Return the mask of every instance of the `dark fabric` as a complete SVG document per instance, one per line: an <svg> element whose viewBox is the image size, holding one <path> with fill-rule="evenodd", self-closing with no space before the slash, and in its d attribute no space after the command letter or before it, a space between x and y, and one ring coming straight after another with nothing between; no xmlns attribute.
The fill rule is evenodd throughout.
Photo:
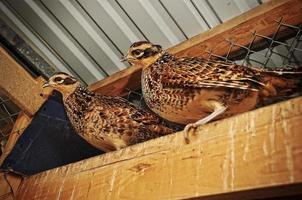
<svg viewBox="0 0 302 200"><path fill-rule="evenodd" d="M9 170L26 175L30 175L74 162L103 153L101 151L96 149L90 145L84 140L76 134L67 118L61 98L58 94L57 94L50 97L48 100L37 113L30 125L27 128L17 142L14 148L1 167L4 170Z"/></svg>

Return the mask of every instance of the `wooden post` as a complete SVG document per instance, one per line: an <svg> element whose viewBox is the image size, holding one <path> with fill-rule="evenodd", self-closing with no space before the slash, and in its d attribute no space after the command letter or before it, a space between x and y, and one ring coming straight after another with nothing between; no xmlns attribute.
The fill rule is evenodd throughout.
<svg viewBox="0 0 302 200"><path fill-rule="evenodd" d="M223 56L227 54L229 50L229 43L225 40L229 39L246 47L250 43L253 37L252 31L255 31L259 34L271 37L277 30L277 24L276 20L281 20L285 23L295 26L302 24L302 0L272 0L234 18L207 31L195 36L188 40L168 49L169 52L178 56L198 56L207 58L208 54L207 51L211 51L217 55ZM133 90L140 88L140 83L141 67L136 66L132 66L127 69L120 71L109 77L95 83L90 86L91 90L107 95L124 96L128 94L128 89ZM284 27L278 31L278 39L284 38L283 39L293 36L293 31ZM256 49L260 50L266 48L264 38L256 38L253 44L259 48ZM231 49L231 54L233 54L240 58L242 53L237 46Z"/></svg>
<svg viewBox="0 0 302 200"><path fill-rule="evenodd" d="M302 97L276 104L202 126L190 135L190 144L184 143L184 133L181 132L136 145L117 151L98 156L32 176L25 178L16 199L30 199L34 198L41 199L180 199L197 197L201 199L253 199L302 194L302 136L301 132L302 126Z"/></svg>
<svg viewBox="0 0 302 200"><path fill-rule="evenodd" d="M10 56L4 49L0 47L0 89L4 91L5 95L12 99L15 104L29 116L33 116L43 103L47 99L42 97L43 92L41 87L43 83L42 78L35 79Z"/></svg>

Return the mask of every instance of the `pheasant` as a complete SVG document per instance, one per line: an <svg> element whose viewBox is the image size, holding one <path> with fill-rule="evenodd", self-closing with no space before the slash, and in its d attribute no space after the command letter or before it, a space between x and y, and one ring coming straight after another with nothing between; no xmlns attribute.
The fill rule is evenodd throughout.
<svg viewBox="0 0 302 200"><path fill-rule="evenodd" d="M173 133L172 129L164 125L164 122L154 114L145 111L137 108L132 104L123 98L119 97L106 96L89 91L86 87L82 86L78 80L71 76L60 71L48 79L50 80L42 86L45 87L51 87L58 91L62 94L64 106L66 110L69 119L76 132L89 143L95 147L106 152L123 148L129 145L138 143L161 136Z"/></svg>
<svg viewBox="0 0 302 200"><path fill-rule="evenodd" d="M170 121L186 125L185 130L186 134L190 128L204 124L214 119L219 119L223 118L251 110L260 103L273 97L284 96L297 89L301 86L301 78L302 74L301 69L288 68L287 70L283 69L265 69L254 67L246 67L239 65L221 61L213 60L209 60L197 57L177 57L163 50L160 45L155 45L149 42L141 41L131 45L124 59L134 65L138 65L142 67L141 83L143 96L149 108L163 118Z"/></svg>

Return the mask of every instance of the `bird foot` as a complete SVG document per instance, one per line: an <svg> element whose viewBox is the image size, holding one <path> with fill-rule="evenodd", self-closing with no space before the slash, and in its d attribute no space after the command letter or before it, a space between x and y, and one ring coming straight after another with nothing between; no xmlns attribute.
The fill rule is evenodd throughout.
<svg viewBox="0 0 302 200"><path fill-rule="evenodd" d="M184 130L184 137L186 144L189 144L190 142L189 135L189 131L192 129L196 129L198 126L198 124L194 123L189 123L191 124L187 124L184 129L183 132Z"/></svg>
<svg viewBox="0 0 302 200"><path fill-rule="evenodd" d="M217 109L215 109L213 113L212 113L208 116L197 121L198 122L187 124L186 127L184 128L184 132L185 142L188 144L190 142L189 137L189 132L191 128L192 128L196 129L197 127L207 123L216 117L224 112L228 108L224 106L219 105Z"/></svg>

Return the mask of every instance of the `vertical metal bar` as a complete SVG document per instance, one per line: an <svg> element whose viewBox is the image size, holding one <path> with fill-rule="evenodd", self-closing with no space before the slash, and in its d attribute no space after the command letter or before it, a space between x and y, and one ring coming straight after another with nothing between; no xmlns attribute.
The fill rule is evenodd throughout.
<svg viewBox="0 0 302 200"><path fill-rule="evenodd" d="M119 0L115 0L115 1L117 4L128 18L138 30L142 35L145 39L146 41L150 41L149 40L145 34L144 33L135 22L123 7L118 1Z"/></svg>
<svg viewBox="0 0 302 200"><path fill-rule="evenodd" d="M52 47L34 28L30 25L30 23L23 18L9 2L10 1L4 0L3 3L19 18L26 26L41 42L57 57L59 61L63 63L65 67L75 75L76 75L76 77L84 83L86 83L85 82L77 72L73 70L73 69L59 53L53 48Z"/></svg>
<svg viewBox="0 0 302 200"><path fill-rule="evenodd" d="M181 27L177 22L169 11L166 7L162 2L161 0L158 0L161 5L166 12L178 28L186 39L189 39L187 35L185 33Z"/></svg>
<svg viewBox="0 0 302 200"><path fill-rule="evenodd" d="M81 8L93 22L98 28L112 44L117 50L121 55L124 55L122 50L120 49L119 48L110 37L99 25L96 21L91 15L84 7L79 1L80 0L75 0L77 3Z"/></svg>
<svg viewBox="0 0 302 200"><path fill-rule="evenodd" d="M200 11L193 0L190 0L191 3L199 15L201 17L208 27L210 30L212 28L205 18L204 16Z"/></svg>
<svg viewBox="0 0 302 200"><path fill-rule="evenodd" d="M106 76L108 77L109 75L95 59L83 46L74 36L64 25L57 17L57 16L52 13L50 9L46 6L44 2L40 0L41 5L43 5L43 6L54 18L57 22L58 23L61 25L68 34L81 48L88 56L99 68L102 73ZM86 81L85 83L87 84Z"/></svg>
<svg viewBox="0 0 302 200"><path fill-rule="evenodd" d="M205 1L208 5L211 10L220 23L222 24L223 22L219 16L216 11L213 7L209 1L210 0L205 0Z"/></svg>

